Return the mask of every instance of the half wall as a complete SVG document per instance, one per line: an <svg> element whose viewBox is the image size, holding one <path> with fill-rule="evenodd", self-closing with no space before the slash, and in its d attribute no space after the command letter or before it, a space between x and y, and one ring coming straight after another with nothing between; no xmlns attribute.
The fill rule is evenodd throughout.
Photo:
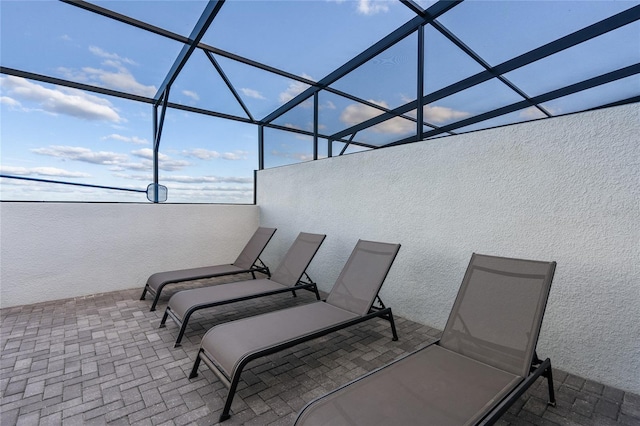
<svg viewBox="0 0 640 426"><path fill-rule="evenodd" d="M472 252L559 262L538 347L540 356L550 356L554 365L572 373L639 394L640 390L640 218L640 104L635 104L476 132L390 148L261 171L258 175L258 202L263 226L280 225L282 238L289 241L300 231L327 233L327 239L308 271L325 291L331 287L358 238L402 243L402 247L380 296L397 314L442 330ZM269 255L281 254L287 248L278 246Z"/></svg>

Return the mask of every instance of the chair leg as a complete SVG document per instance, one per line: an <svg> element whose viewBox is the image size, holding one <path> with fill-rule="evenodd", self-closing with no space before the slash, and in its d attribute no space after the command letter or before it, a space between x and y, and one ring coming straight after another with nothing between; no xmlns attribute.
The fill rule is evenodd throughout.
<svg viewBox="0 0 640 426"><path fill-rule="evenodd" d="M163 282L165 283L161 283L155 291L149 291L154 295L154 299L151 306L150 311L155 311L156 309L157 304L160 298L161 293L165 285L171 284L171 282Z"/></svg>
<svg viewBox="0 0 640 426"><path fill-rule="evenodd" d="M181 341L185 333L188 319L188 317L182 321L179 332L174 345L174 349L181 346Z"/></svg>
<svg viewBox="0 0 640 426"><path fill-rule="evenodd" d="M553 382L552 369L550 364L548 368L543 375L547 378L549 397L548 405L554 407L556 407L556 402L554 389L553 385Z"/></svg>
<svg viewBox="0 0 640 426"><path fill-rule="evenodd" d="M156 293L150 309L150 312L152 312L156 310L156 306L159 300L160 296L160 288Z"/></svg>
<svg viewBox="0 0 640 426"><path fill-rule="evenodd" d="M397 342L398 338L397 332L396 328L395 323L391 309L389 309L389 317L388 319L390 323L393 337L392 340Z"/></svg>
<svg viewBox="0 0 640 426"><path fill-rule="evenodd" d="M145 300L145 298L147 291L147 285L145 285L145 288L144 286L143 291L139 300Z"/></svg>
<svg viewBox="0 0 640 426"><path fill-rule="evenodd" d="M189 378L190 379L192 379L198 376L198 368L201 361L200 354L201 351L199 351L194 362L194 364L190 373Z"/></svg>
<svg viewBox="0 0 640 426"><path fill-rule="evenodd" d="M168 317L169 313L168 312L168 306L166 310L165 308L165 312L162 319L161 320L159 327L159 328L163 328L166 327L166 321Z"/></svg>
<svg viewBox="0 0 640 426"><path fill-rule="evenodd" d="M230 386L223 410L219 418L219 421L222 422L230 418L230 411L232 403L240 377L242 369L241 365L236 372L231 382Z"/></svg>

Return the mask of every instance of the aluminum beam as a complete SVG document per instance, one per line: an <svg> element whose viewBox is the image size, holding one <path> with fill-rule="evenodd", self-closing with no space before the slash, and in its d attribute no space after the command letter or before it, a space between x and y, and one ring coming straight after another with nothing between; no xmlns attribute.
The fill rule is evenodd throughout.
<svg viewBox="0 0 640 426"><path fill-rule="evenodd" d="M189 37L189 42L185 44L158 90L154 98L157 104L165 92L167 88L171 86L206 32L224 3L225 0L213 0L209 1L202 14L191 33Z"/></svg>
<svg viewBox="0 0 640 426"><path fill-rule="evenodd" d="M532 102L539 103L546 102L582 91L628 77L638 74L640 74L640 63L638 63L589 79L540 95L531 98ZM424 138L429 138L445 132L457 129L526 108L530 106L528 100L523 100L470 118L459 121L425 133ZM385 147L399 145L414 142L416 138L407 138L382 146Z"/></svg>
<svg viewBox="0 0 640 426"><path fill-rule="evenodd" d="M285 104L262 119L262 122L269 123L279 117L310 97L316 92L328 86L352 71L413 33L418 27L436 18L461 2L462 0L447 1L442 0L429 8L425 13L425 17L419 16L414 18L391 33L316 83L316 85L307 89Z"/></svg>
<svg viewBox="0 0 640 426"><path fill-rule="evenodd" d="M483 71L425 96L421 102L421 106L428 104L489 80L496 74L502 75L514 70L594 38L636 21L640 19L640 6L635 6L624 11L547 44L504 62L488 70ZM331 139L338 139L375 125L399 115L404 114L418 108L418 101L412 101L393 110L393 113L385 113L357 125L331 135Z"/></svg>

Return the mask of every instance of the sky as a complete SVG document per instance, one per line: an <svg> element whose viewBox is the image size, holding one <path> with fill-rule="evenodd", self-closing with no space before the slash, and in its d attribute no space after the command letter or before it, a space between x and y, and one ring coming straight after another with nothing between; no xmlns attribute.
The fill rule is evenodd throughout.
<svg viewBox="0 0 640 426"><path fill-rule="evenodd" d="M152 182L153 107L147 104L0 74L0 172L7 175L143 190ZM0 0L0 65L153 98L183 46L179 43L53 0L27 1ZM205 43L316 82L416 15L397 0L302 0L268 1L228 0L201 41ZM169 187L168 202L222 203L251 203L253 199L253 171L258 168L258 126L168 108L160 146L160 183ZM492 66L638 4L630 1L470 1L443 15L439 21L485 59ZM640 61L640 25L636 22L609 34L510 73L507 78L533 96ZM417 33L413 34L330 86L385 108L395 108L417 98ZM171 88L169 101L242 117L247 116L205 54L196 49ZM213 55L256 120L264 117L306 89L306 84L263 71L220 56ZM522 100L517 94L495 79L423 107L425 119L438 127ZM0 200L146 202L146 194L0 178ZM99 1L94 3L187 37L206 5L205 1ZM430 26L425 29L425 93L429 93L483 70ZM319 94L319 131L326 134L337 132L380 114L379 109L324 91ZM640 80L636 76L551 102L544 107L554 114L564 114L640 94ZM312 138L296 133L265 129L265 166L274 167L313 159ZM379 146L416 133L416 122L397 117L357 134L357 140ZM313 130L313 104L307 100L273 122L291 129ZM543 117L539 110L529 108L459 130L463 132ZM320 139L319 156L327 156L327 140ZM334 154L345 145L333 143ZM433 2L419 1L424 8ZM362 149L351 146L347 153Z"/></svg>

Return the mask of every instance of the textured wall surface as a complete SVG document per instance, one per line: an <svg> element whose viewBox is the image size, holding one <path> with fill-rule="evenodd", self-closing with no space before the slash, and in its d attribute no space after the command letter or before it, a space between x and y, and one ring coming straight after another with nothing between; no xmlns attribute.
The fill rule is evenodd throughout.
<svg viewBox="0 0 640 426"><path fill-rule="evenodd" d="M472 252L559 262L538 346L540 356L550 356L554 365L575 374L640 394L640 108L637 104L460 135L419 143L261 171L258 176L258 202L263 226L280 224L282 238L293 239L298 231L326 233L327 238L308 271L324 290L329 290L358 238L402 243L402 248L381 293L386 304L405 317L438 328L443 328ZM286 247L280 244L269 255L285 251Z"/></svg>
<svg viewBox="0 0 640 426"><path fill-rule="evenodd" d="M0 306L5 307L131 288L142 287L152 272L233 262L258 225L259 209L255 206L206 205L98 204L70 203L35 203L1 202L0 207Z"/></svg>

